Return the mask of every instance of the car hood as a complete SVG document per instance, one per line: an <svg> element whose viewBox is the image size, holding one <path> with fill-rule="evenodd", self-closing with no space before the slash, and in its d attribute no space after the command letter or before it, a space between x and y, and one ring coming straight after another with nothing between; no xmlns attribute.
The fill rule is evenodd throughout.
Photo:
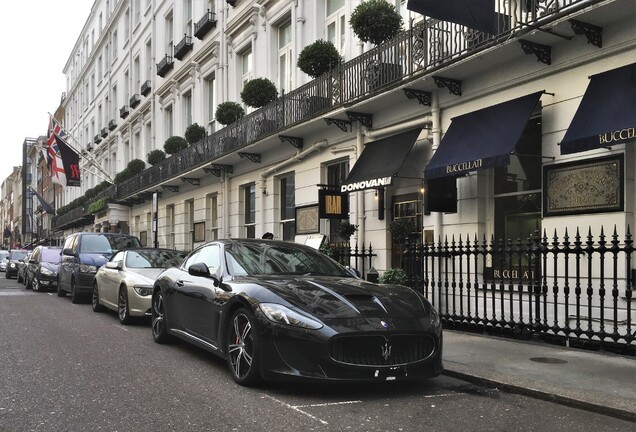
<svg viewBox="0 0 636 432"><path fill-rule="evenodd" d="M112 255L107 253L100 254L84 253L80 253L80 261L82 264L95 266L99 268L103 265L109 260Z"/></svg>
<svg viewBox="0 0 636 432"><path fill-rule="evenodd" d="M161 268L139 268L135 269L128 269L129 276L134 278L141 283L146 283L151 286L153 285L155 281L158 277L165 269Z"/></svg>
<svg viewBox="0 0 636 432"><path fill-rule="evenodd" d="M343 318L420 318L428 316L430 312L430 306L426 300L409 288L397 285L380 285L367 282L359 279L331 277L312 277L294 278L267 277L249 279L265 288L273 294L281 298L293 306L307 312L320 319ZM264 297L259 300L265 302L276 302L276 299Z"/></svg>
<svg viewBox="0 0 636 432"><path fill-rule="evenodd" d="M50 270L53 272L58 272L59 266L59 264L55 263L44 262L40 262L40 267L49 269Z"/></svg>

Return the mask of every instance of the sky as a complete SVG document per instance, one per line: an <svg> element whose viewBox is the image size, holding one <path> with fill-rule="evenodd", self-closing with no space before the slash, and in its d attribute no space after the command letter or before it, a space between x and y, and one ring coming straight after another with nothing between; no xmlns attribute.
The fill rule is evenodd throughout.
<svg viewBox="0 0 636 432"><path fill-rule="evenodd" d="M22 166L22 145L25 138L36 138L47 133L48 113L53 114L59 105L62 93L66 91L66 82L63 69L90 13L94 0L0 0L0 38L3 42L2 47L3 64L0 68L1 97L0 110L1 127L0 142L2 153L0 160L0 183L4 181L12 171L14 166Z"/></svg>

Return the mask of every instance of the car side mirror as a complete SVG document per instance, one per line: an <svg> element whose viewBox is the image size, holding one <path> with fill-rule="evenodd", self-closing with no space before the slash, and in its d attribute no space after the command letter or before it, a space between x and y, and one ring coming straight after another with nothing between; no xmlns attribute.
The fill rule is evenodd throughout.
<svg viewBox="0 0 636 432"><path fill-rule="evenodd" d="M110 261L106 263L105 266L108 269L115 269L119 270L123 268L122 263L121 261L116 262L112 262Z"/></svg>
<svg viewBox="0 0 636 432"><path fill-rule="evenodd" d="M33 264L37 264L37 261L34 259L30 259L29 258L28 263Z"/></svg>
<svg viewBox="0 0 636 432"><path fill-rule="evenodd" d="M204 263L200 262L191 265L188 269L188 273L193 276L209 278L213 280L215 287L219 287L225 291L230 291L230 287L222 283L222 278L221 271L220 267L215 268L213 273L210 272L209 267Z"/></svg>
<svg viewBox="0 0 636 432"><path fill-rule="evenodd" d="M74 253L72 248L64 248L62 252L63 255L67 255L74 256Z"/></svg>

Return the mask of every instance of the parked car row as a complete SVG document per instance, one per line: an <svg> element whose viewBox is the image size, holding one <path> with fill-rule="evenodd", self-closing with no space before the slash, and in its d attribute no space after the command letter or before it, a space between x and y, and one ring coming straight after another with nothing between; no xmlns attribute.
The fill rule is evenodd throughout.
<svg viewBox="0 0 636 432"><path fill-rule="evenodd" d="M368 381L408 379L438 376L442 371L442 332L438 313L424 296L405 286L375 284L363 280L330 258L311 247L289 242L260 239L231 239L206 243L188 254L166 249L141 248L136 237L95 233L77 233L68 237L58 254L60 258L57 286L58 297L70 292L73 303L90 293L92 311L114 310L122 324L128 324L135 317L150 317L150 332L155 342L163 344L178 338L226 359L232 378L241 385L252 385L263 379L295 379L337 381L363 380ZM44 289L42 263L38 273L29 269L44 260L45 251L35 250L30 260L25 279L32 288Z"/></svg>

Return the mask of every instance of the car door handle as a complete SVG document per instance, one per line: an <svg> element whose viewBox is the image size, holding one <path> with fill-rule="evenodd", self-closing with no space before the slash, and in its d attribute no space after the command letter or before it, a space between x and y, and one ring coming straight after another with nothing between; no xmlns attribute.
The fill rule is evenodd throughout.
<svg viewBox="0 0 636 432"><path fill-rule="evenodd" d="M182 287L183 287L184 283L184 281L182 280L176 280L175 283L177 286Z"/></svg>

